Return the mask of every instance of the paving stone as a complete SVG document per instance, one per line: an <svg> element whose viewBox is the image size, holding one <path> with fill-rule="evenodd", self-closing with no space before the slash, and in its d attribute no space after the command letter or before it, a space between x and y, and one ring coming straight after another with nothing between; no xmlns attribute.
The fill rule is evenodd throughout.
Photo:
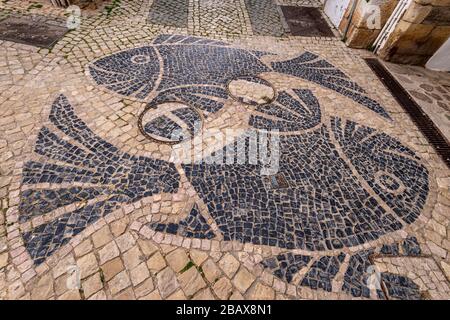
<svg viewBox="0 0 450 320"><path fill-rule="evenodd" d="M241 267L232 281L233 285L242 293L245 293L246 291L252 284L255 280L255 278L246 268L242 267Z"/></svg>
<svg viewBox="0 0 450 320"><path fill-rule="evenodd" d="M275 291L271 288L267 286L262 284L261 282L257 282L249 291L248 295L248 299L253 300L273 300L275 297Z"/></svg>
<svg viewBox="0 0 450 320"><path fill-rule="evenodd" d="M210 283L214 283L214 281L220 277L221 273L220 269L217 266L211 259L208 259L207 261L202 264L202 269L206 278Z"/></svg>
<svg viewBox="0 0 450 320"><path fill-rule="evenodd" d="M124 266L120 257L117 257L101 266L101 269L104 275L106 281L108 281L124 269Z"/></svg>
<svg viewBox="0 0 450 320"><path fill-rule="evenodd" d="M154 273L159 271L166 267L166 263L161 253L157 252L147 260L147 265L150 271L151 271Z"/></svg>
<svg viewBox="0 0 450 320"><path fill-rule="evenodd" d="M432 253L437 256L441 258L445 258L447 255L447 251L435 244L434 242L428 241L427 244Z"/></svg>
<svg viewBox="0 0 450 320"><path fill-rule="evenodd" d="M68 291L62 295L58 297L58 300L81 300L81 298L80 294L78 290L70 290Z"/></svg>
<svg viewBox="0 0 450 320"><path fill-rule="evenodd" d="M90 253L80 258L76 261L77 265L80 269L80 274L82 279L89 277L89 276L98 271L98 263L96 258L94 254Z"/></svg>
<svg viewBox="0 0 450 320"><path fill-rule="evenodd" d="M215 300L215 298L212 293L210 289L208 288L205 289L197 293L192 299L193 300Z"/></svg>
<svg viewBox="0 0 450 320"><path fill-rule="evenodd" d="M159 290L154 290L154 291L147 295L143 297L142 296L142 300L162 300L162 299L158 291Z"/></svg>
<svg viewBox="0 0 450 320"><path fill-rule="evenodd" d="M36 300L44 300L49 298L53 296L54 295L53 280L53 279L50 274L45 274L47 275L42 276L33 287L32 291L31 292L31 299Z"/></svg>
<svg viewBox="0 0 450 320"><path fill-rule="evenodd" d="M239 262L234 256L229 253L227 253L219 262L220 267L229 278L232 278L238 269L240 264L239 263Z"/></svg>
<svg viewBox="0 0 450 320"><path fill-rule="evenodd" d="M154 290L155 289L154 284L152 278L149 278L143 282L138 286L134 289L135 294L137 298L144 297L150 295Z"/></svg>
<svg viewBox="0 0 450 320"><path fill-rule="evenodd" d="M0 268L2 268L6 266L8 262L8 253L6 252L1 254L0 255Z"/></svg>
<svg viewBox="0 0 450 320"><path fill-rule="evenodd" d="M118 248L115 242L113 241L112 241L106 245L101 249L98 252L99 258L100 260L100 264L104 264L109 261L119 256L120 253Z"/></svg>
<svg viewBox="0 0 450 320"><path fill-rule="evenodd" d="M234 291L232 295L231 295L229 300L245 300L243 296L238 291Z"/></svg>
<svg viewBox="0 0 450 320"><path fill-rule="evenodd" d="M112 241L113 237L110 231L108 226L104 226L104 227L97 231L92 235L92 239L94 246L94 247L98 248Z"/></svg>
<svg viewBox="0 0 450 320"><path fill-rule="evenodd" d="M168 297L167 300L186 300L186 297L182 290L179 290L177 291Z"/></svg>
<svg viewBox="0 0 450 320"><path fill-rule="evenodd" d="M85 240L80 244L74 248L74 250L75 256L80 257L92 251L93 247L91 240L89 238Z"/></svg>
<svg viewBox="0 0 450 320"><path fill-rule="evenodd" d="M139 239L138 242L139 245L144 255L145 255L148 257L150 257L154 252L158 251L158 247L151 242L151 241Z"/></svg>
<svg viewBox="0 0 450 320"><path fill-rule="evenodd" d="M441 266L444 271L446 275L447 279L450 279L450 264L445 262L446 261L441 261Z"/></svg>
<svg viewBox="0 0 450 320"><path fill-rule="evenodd" d="M134 286L136 286L143 281L149 277L150 275L148 268L145 262L143 262L136 267L130 271L131 280Z"/></svg>
<svg viewBox="0 0 450 320"><path fill-rule="evenodd" d="M138 246L135 246L123 254L123 260L126 267L130 270L132 269L142 262L145 258L141 252Z"/></svg>
<svg viewBox="0 0 450 320"><path fill-rule="evenodd" d="M166 256L166 260L168 264L174 271L179 272L187 265L190 260L183 249L180 248L173 251Z"/></svg>
<svg viewBox="0 0 450 320"><path fill-rule="evenodd" d="M199 266L208 258L208 254L202 251L193 249L189 251L189 254L192 260L195 264Z"/></svg>
<svg viewBox="0 0 450 320"><path fill-rule="evenodd" d="M213 286L213 290L218 297L222 300L227 300L230 296L232 292L233 287L231 283L231 281L224 277L223 277L217 281Z"/></svg>
<svg viewBox="0 0 450 320"><path fill-rule="evenodd" d="M90 297L88 300L107 300L107 297L105 292L104 291L100 291Z"/></svg>
<svg viewBox="0 0 450 320"><path fill-rule="evenodd" d="M133 292L132 288L128 288L120 293L114 297L114 300L134 300L135 298L134 292Z"/></svg>
<svg viewBox="0 0 450 320"><path fill-rule="evenodd" d="M192 296L198 291L206 286L206 284L201 275L198 271L196 267L193 266L186 271L179 275L178 278L179 280L184 293L188 296Z"/></svg>
<svg viewBox="0 0 450 320"><path fill-rule="evenodd" d="M61 276L54 281L54 286L55 294L58 296L62 295L64 293L69 289L67 283L68 279L68 275L66 274L65 274Z"/></svg>
<svg viewBox="0 0 450 320"><path fill-rule="evenodd" d="M103 288L103 284L101 280L100 273L96 273L82 282L82 286L84 294L85 297L88 298Z"/></svg>
<svg viewBox="0 0 450 320"><path fill-rule="evenodd" d="M119 248L122 253L125 252L131 248L135 245L136 241L132 235L130 234L132 233L126 233L115 239L115 240Z"/></svg>
<svg viewBox="0 0 450 320"><path fill-rule="evenodd" d="M176 275L173 270L168 267L166 267L166 268L157 274L156 279L158 288L162 298L166 298L174 292L179 286L178 279L177 281Z"/></svg>
<svg viewBox="0 0 450 320"><path fill-rule="evenodd" d="M112 295L115 295L132 284L129 277L126 271L122 271L109 281L108 284Z"/></svg>
<svg viewBox="0 0 450 320"><path fill-rule="evenodd" d="M110 228L111 226L111 231L114 237L116 237L116 238L124 233L128 225L127 221L123 219L120 220L116 221L115 221L111 223Z"/></svg>

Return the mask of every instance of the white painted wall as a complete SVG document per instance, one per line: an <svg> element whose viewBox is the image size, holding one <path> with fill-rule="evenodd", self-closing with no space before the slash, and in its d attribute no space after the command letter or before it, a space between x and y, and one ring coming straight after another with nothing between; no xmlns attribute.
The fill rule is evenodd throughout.
<svg viewBox="0 0 450 320"><path fill-rule="evenodd" d="M340 23L349 4L350 0L326 0L324 8L325 15L326 14L335 27L338 27Z"/></svg>
<svg viewBox="0 0 450 320"><path fill-rule="evenodd" d="M426 68L433 70L442 71L450 71L450 37L441 47L430 59L426 64Z"/></svg>

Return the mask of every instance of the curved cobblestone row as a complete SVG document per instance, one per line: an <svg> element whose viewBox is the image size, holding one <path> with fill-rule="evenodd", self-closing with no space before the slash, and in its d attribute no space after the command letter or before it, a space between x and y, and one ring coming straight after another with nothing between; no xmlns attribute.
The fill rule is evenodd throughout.
<svg viewBox="0 0 450 320"><path fill-rule="evenodd" d="M219 36L208 37L180 35L192 29L189 10L187 25L168 26L149 23L149 9L164 5L164 1L145 2L138 6L125 1L122 7L89 18L80 29L70 33L29 72L8 85L0 100L9 111L3 111L0 145L2 153L2 205L5 229L0 231L0 297L34 299L275 299L322 298L401 299L448 298L450 291L445 273L448 263L448 171L404 113L357 55L332 40L266 37L264 41L252 37L236 39L236 33L218 23ZM113 17L125 17L137 17L119 28ZM179 148L194 151L179 161L174 154ZM235 19L228 15L255 33L249 18ZM159 140L172 139L181 130L183 138L168 144ZM203 6L212 18L219 12ZM268 150L253 148L257 142Z"/></svg>

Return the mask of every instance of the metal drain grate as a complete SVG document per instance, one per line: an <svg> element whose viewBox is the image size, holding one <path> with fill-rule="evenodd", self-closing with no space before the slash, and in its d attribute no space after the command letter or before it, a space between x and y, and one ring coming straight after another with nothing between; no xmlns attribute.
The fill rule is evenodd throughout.
<svg viewBox="0 0 450 320"><path fill-rule="evenodd" d="M327 22L322 15L320 8L309 7L281 6L281 10L290 30L291 35L295 36L314 37L333 37L335 36L333 32Z"/></svg>
<svg viewBox="0 0 450 320"><path fill-rule="evenodd" d="M449 168L450 166L450 144L428 116L399 83L377 59L371 58L367 58L365 61L391 93L412 119L417 126L444 161Z"/></svg>
<svg viewBox="0 0 450 320"><path fill-rule="evenodd" d="M61 39L68 30L59 20L51 23L47 21L44 17L16 16L10 16L0 21L0 40L4 40L49 49L53 47L55 43Z"/></svg>

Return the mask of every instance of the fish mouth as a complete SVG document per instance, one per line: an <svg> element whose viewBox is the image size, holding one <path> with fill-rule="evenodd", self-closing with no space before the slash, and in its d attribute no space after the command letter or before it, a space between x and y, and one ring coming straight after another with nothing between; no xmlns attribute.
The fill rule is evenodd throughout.
<svg viewBox="0 0 450 320"><path fill-rule="evenodd" d="M162 61L158 51L153 46L144 46L123 50L98 58L87 65L85 73L93 82L97 86L109 92L113 92L127 98L132 98L138 101L147 102L158 86L161 77Z"/></svg>

